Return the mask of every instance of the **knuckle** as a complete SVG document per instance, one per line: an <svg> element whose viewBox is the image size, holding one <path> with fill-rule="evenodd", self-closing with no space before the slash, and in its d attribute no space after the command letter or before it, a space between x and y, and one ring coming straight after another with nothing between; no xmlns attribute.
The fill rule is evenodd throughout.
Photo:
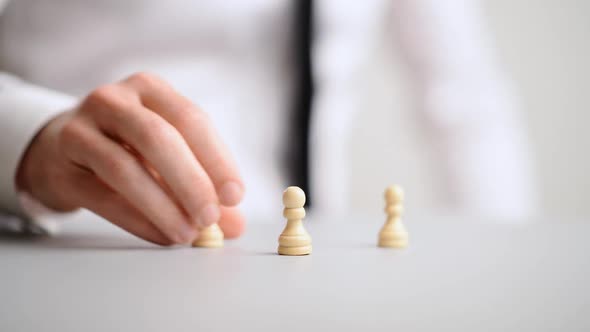
<svg viewBox="0 0 590 332"><path fill-rule="evenodd" d="M59 137L60 145L66 144L74 141L78 140L83 137L83 131L84 129L80 123L76 121L71 120L64 124L60 132Z"/></svg>
<svg viewBox="0 0 590 332"><path fill-rule="evenodd" d="M111 104L116 97L118 93L116 85L103 85L93 90L85 99L84 104L89 105L107 105Z"/></svg>
<svg viewBox="0 0 590 332"><path fill-rule="evenodd" d="M129 83L134 83L144 87L153 87L158 86L162 84L162 79L161 79L156 75L152 73L144 72L137 72L128 77L127 81L131 82Z"/></svg>
<svg viewBox="0 0 590 332"><path fill-rule="evenodd" d="M208 114L197 107L189 103L189 104L181 108L177 108L174 114L175 118L175 122L180 130L184 132L191 132L200 131L204 128L210 127L210 119Z"/></svg>
<svg viewBox="0 0 590 332"><path fill-rule="evenodd" d="M156 149L162 146L173 146L179 142L179 134L174 127L173 127L164 120L157 117L152 117L149 119L144 120L140 127L139 132L140 140L149 148Z"/></svg>
<svg viewBox="0 0 590 332"><path fill-rule="evenodd" d="M188 121L190 121L192 116L195 111L190 105L188 105L176 109L174 112L175 116L181 121L181 123Z"/></svg>
<svg viewBox="0 0 590 332"><path fill-rule="evenodd" d="M208 123L210 120L209 114L203 110L199 107L190 107L192 108L186 110L187 113L189 113L188 115L193 121L197 122Z"/></svg>
<svg viewBox="0 0 590 332"><path fill-rule="evenodd" d="M62 127L57 137L57 141L59 152L67 158L78 162L82 162L81 158L81 152L85 151L89 151L93 149L93 142L89 139L87 131L90 130L80 121L70 120Z"/></svg>
<svg viewBox="0 0 590 332"><path fill-rule="evenodd" d="M183 107L177 108L174 112L174 122L178 124L179 129L186 131L192 131L204 125L202 124L208 122L208 116L203 112L199 110L190 104Z"/></svg>

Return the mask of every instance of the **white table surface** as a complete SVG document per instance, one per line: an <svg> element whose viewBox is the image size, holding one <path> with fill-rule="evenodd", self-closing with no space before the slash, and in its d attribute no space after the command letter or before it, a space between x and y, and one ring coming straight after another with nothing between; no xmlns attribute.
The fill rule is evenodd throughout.
<svg viewBox="0 0 590 332"><path fill-rule="evenodd" d="M590 331L590 222L547 220L525 225L490 224L478 221L419 217L405 221L410 233L410 247L402 251L375 248L375 240L384 217L357 216L335 220L311 216L305 223L313 239L313 255L301 257L285 257L276 254L277 238L285 223L281 220L265 224L251 224L245 236L238 240L227 241L224 249L160 248L134 238L95 217L86 216L65 223L62 234L52 238L0 237L0 331L321 331Z"/></svg>

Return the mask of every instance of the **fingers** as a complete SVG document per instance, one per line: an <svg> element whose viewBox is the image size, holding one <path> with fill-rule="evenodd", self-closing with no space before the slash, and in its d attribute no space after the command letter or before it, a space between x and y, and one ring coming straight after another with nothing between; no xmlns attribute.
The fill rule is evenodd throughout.
<svg viewBox="0 0 590 332"><path fill-rule="evenodd" d="M245 220L244 216L240 213L239 209L235 207L225 207L221 206L221 218L219 222L219 225L224 233L225 238L236 238L243 234L245 227Z"/></svg>
<svg viewBox="0 0 590 332"><path fill-rule="evenodd" d="M118 200L125 200L126 205L130 205L141 212L151 223L169 239L176 243L187 243L193 240L197 235L196 227L192 227L180 209L165 191L148 172L139 161L120 145L105 136L94 127L81 121L72 121L62 129L62 137L67 147L64 151L67 157L75 163L83 166L89 169L110 188L121 196ZM125 214L130 214L127 210L110 212L106 211L101 202L93 203L87 200L86 204L100 204L94 208L100 210L103 214L110 213L114 216L119 216L118 212ZM133 227L123 224L124 220L119 217L119 224L126 227ZM106 203L113 207L115 203L112 198Z"/></svg>
<svg viewBox="0 0 590 332"><path fill-rule="evenodd" d="M145 240L160 245L170 245L175 243L166 236L135 208L130 204L119 194L113 191L103 184L93 174L79 174L72 182L71 188L67 192L72 194L72 200L77 202L79 206L84 207L92 211L101 216L120 228Z"/></svg>
<svg viewBox="0 0 590 332"><path fill-rule="evenodd" d="M136 151L153 167L173 193L176 198L193 223L202 227L206 227L218 221L220 216L219 204L214 185L203 167L198 161L182 136L172 125L157 114L144 107L133 94L129 94L116 87L110 87L97 90L86 100L94 110L90 115L102 130L122 140Z"/></svg>
<svg viewBox="0 0 590 332"><path fill-rule="evenodd" d="M170 86L163 81L151 75L143 74L136 74L124 82L139 92L142 103L148 108L158 114L178 130L186 141L192 152L203 166L213 183L220 201L223 205L230 206L237 205L242 199L244 192L244 186L235 163L228 149L219 137L212 124L206 114L187 99L179 94Z"/></svg>

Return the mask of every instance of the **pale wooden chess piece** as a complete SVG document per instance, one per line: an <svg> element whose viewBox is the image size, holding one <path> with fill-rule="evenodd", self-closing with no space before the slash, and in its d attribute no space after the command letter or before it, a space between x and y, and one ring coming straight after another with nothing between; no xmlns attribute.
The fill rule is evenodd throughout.
<svg viewBox="0 0 590 332"><path fill-rule="evenodd" d="M216 222L208 227L200 229L199 237L194 241L192 245L193 247L216 248L223 247L224 243L224 236L223 232Z"/></svg>
<svg viewBox="0 0 590 332"><path fill-rule="evenodd" d="M394 248L405 248L408 244L408 234L402 222L401 217L403 210L403 196L404 198L403 190L397 186L389 186L384 193L386 204L385 211L387 215L387 219L379 234L378 247Z"/></svg>
<svg viewBox="0 0 590 332"><path fill-rule="evenodd" d="M278 254L282 255L297 256L310 254L312 250L311 242L311 238L303 226L302 221L306 214L304 207L306 199L304 191L298 187L292 186L286 189L283 194L283 202L284 206L283 215L287 220L287 224L279 238Z"/></svg>

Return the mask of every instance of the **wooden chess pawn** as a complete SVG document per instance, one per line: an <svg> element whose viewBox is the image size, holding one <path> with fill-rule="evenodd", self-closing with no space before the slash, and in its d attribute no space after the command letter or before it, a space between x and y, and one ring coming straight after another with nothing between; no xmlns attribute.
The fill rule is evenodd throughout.
<svg viewBox="0 0 590 332"><path fill-rule="evenodd" d="M224 236L223 232L216 222L208 227L201 229L198 238L193 242L192 247L218 248L224 246Z"/></svg>
<svg viewBox="0 0 590 332"><path fill-rule="evenodd" d="M292 256L307 255L311 253L312 249L311 242L311 238L303 226L302 221L306 214L304 207L306 199L304 191L298 187L292 186L286 189L283 194L283 202L284 206L283 215L287 220L287 224L279 238L278 254L283 255L288 255Z"/></svg>
<svg viewBox="0 0 590 332"><path fill-rule="evenodd" d="M379 234L378 247L394 248L405 248L408 244L408 234L402 222L401 217L403 210L403 196L404 198L403 190L397 186L389 186L384 193L386 204L385 211L387 215L387 219Z"/></svg>

